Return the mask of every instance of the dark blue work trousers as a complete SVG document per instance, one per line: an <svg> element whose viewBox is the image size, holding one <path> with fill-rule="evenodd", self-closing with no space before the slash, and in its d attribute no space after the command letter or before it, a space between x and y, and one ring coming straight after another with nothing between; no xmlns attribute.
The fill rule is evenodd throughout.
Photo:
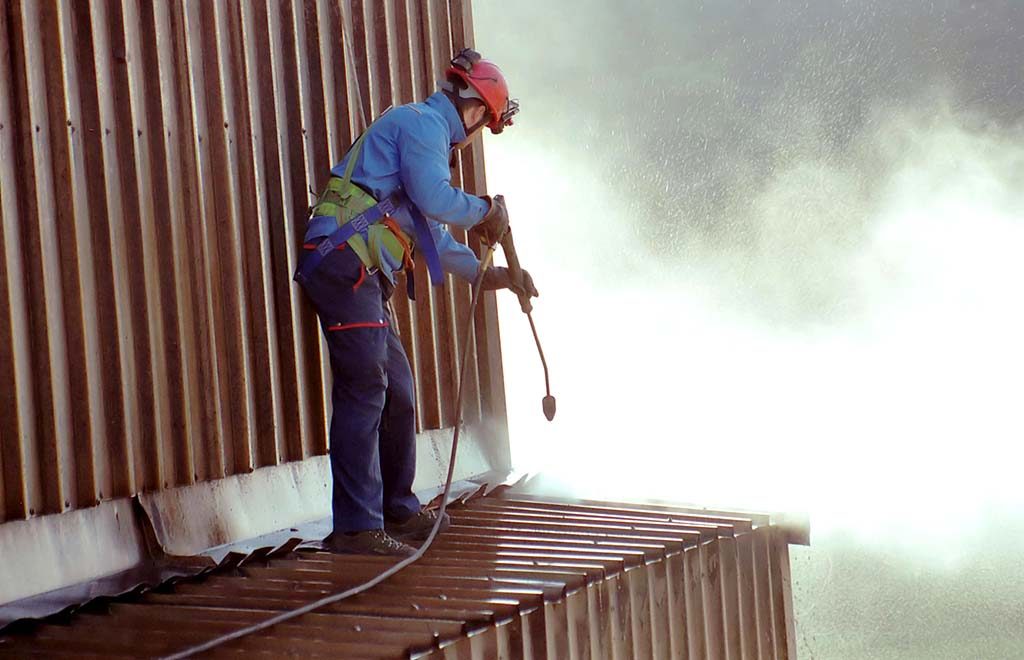
<svg viewBox="0 0 1024 660"><path fill-rule="evenodd" d="M394 329L379 274L368 274L354 251L348 248L331 253L321 264L304 289L315 306L329 349L333 380L332 393L333 409L329 432L331 469L333 480L333 523L335 532L350 532L383 528L384 517L402 520L418 512L421 504L411 490L415 473L415 401L412 374L404 349Z"/></svg>

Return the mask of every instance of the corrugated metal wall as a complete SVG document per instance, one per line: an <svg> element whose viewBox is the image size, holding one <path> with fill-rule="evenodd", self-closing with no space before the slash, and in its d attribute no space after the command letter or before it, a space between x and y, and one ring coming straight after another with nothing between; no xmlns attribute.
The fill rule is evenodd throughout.
<svg viewBox="0 0 1024 660"><path fill-rule="evenodd" d="M10 0L0 11L0 205L2 209L0 284L0 521L63 511L138 492L189 484L326 452L326 366L315 317L291 281L307 205L360 127L358 97L367 118L430 93L453 48L472 44L470 0L62 1ZM417 377L420 429L448 428L454 424L456 331L469 305L468 286L450 283L443 292L431 291L421 273L416 304L394 296L400 330ZM494 415L504 425L504 405L494 297L489 294L477 314L466 418ZM479 144L457 167L456 182L483 193L483 154ZM347 63L342 38L346 22L352 37L353 62ZM353 64L357 80L345 75Z"/></svg>

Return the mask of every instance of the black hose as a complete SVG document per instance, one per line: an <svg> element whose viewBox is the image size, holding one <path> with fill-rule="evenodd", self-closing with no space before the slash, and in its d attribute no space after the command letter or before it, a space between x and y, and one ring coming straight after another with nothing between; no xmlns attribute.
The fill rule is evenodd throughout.
<svg viewBox="0 0 1024 660"><path fill-rule="evenodd" d="M420 559L429 548L437 535L448 503L455 467L461 424L461 415L463 396L463 386L468 357L469 337L474 325L475 311L479 300L484 274L489 269L495 247L490 245L472 289L472 297L463 340L463 349L460 361L456 406L457 419L454 431L448 471L437 519L428 537L415 554L402 560L365 583L341 592L329 595L301 607L283 612L268 619L164 657L162 660L182 660L213 649L227 643L268 629L275 625L282 623L364 592L386 580Z"/></svg>

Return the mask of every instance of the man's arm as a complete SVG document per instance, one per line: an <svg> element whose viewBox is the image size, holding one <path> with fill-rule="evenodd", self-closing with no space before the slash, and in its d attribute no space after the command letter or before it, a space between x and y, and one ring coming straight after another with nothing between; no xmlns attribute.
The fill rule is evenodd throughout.
<svg viewBox="0 0 1024 660"><path fill-rule="evenodd" d="M452 186L447 151L447 137L432 136L428 131L429 126L405 125L402 130L398 143L400 162L399 175L406 193L414 204L427 216L437 221L465 229L475 226L488 211L489 206L487 201Z"/></svg>
<svg viewBox="0 0 1024 660"><path fill-rule="evenodd" d="M445 272L453 274L470 283L474 282L479 266L479 260L473 251L467 246L457 242L443 226L431 221L431 230L435 244L437 247L442 267Z"/></svg>

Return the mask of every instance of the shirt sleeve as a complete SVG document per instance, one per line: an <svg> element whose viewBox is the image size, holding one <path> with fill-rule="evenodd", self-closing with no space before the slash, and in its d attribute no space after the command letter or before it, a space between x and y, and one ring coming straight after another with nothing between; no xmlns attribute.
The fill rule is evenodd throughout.
<svg viewBox="0 0 1024 660"><path fill-rule="evenodd" d="M445 227L435 222L430 222L432 235L437 248L442 268L445 272L453 274L470 283L475 280L479 267L479 261L473 250L455 240Z"/></svg>
<svg viewBox="0 0 1024 660"><path fill-rule="evenodd" d="M404 125L398 143L400 163L399 175L407 195L423 214L437 221L465 229L472 227L482 219L488 210L487 201L452 186L449 166L447 136L432 136L431 126L425 122Z"/></svg>

